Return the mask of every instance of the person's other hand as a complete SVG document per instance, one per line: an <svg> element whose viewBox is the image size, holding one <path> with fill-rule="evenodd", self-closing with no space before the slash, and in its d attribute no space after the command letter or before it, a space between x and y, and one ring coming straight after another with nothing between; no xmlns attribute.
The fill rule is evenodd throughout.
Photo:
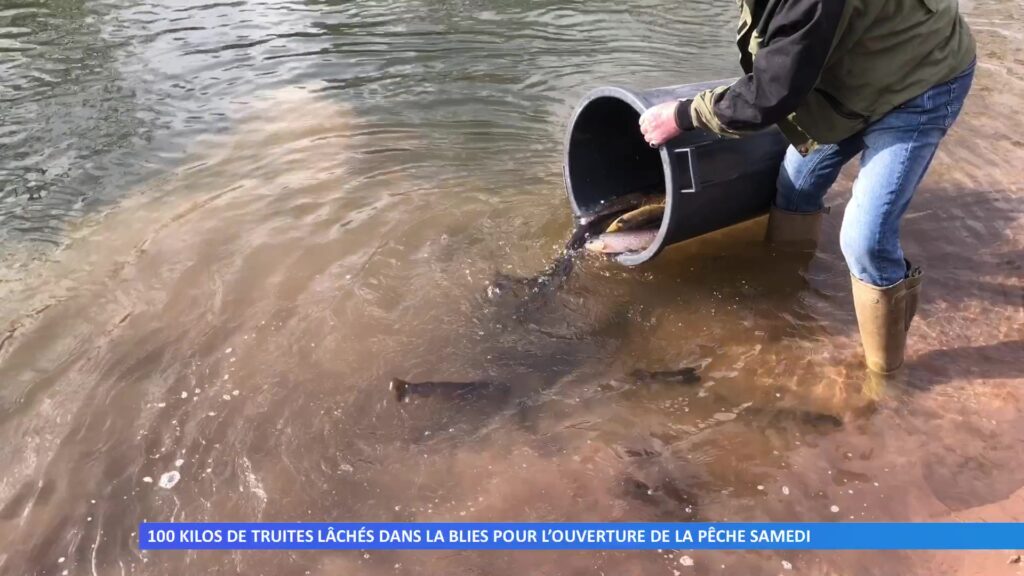
<svg viewBox="0 0 1024 576"><path fill-rule="evenodd" d="M679 135L681 131L676 122L676 110L679 105L678 100L657 105L647 110L640 118L640 127L645 140L653 147L658 147Z"/></svg>

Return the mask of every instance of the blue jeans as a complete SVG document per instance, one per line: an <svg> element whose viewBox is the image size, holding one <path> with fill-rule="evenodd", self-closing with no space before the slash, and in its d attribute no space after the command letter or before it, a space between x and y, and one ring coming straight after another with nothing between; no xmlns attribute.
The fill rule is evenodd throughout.
<svg viewBox="0 0 1024 576"><path fill-rule="evenodd" d="M793 212L816 212L824 207L823 199L844 165L856 155L861 153L861 168L853 187L853 193L846 210L840 237L841 248L851 273L860 280L878 287L888 287L903 280L907 270L899 238L900 222L941 141L958 115L971 86L975 69L973 65L952 80L937 85L892 111L857 134L835 144L821 145L804 157L791 146L787 151L777 184L776 207Z"/></svg>

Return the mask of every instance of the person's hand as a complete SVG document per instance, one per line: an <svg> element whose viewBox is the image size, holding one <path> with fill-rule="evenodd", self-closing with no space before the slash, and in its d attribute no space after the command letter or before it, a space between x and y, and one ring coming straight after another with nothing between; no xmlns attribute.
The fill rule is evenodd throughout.
<svg viewBox="0 0 1024 576"><path fill-rule="evenodd" d="M640 118L640 127L645 140L653 147L658 147L679 135L681 131L676 122L676 111L679 104L678 100L657 105L647 110Z"/></svg>

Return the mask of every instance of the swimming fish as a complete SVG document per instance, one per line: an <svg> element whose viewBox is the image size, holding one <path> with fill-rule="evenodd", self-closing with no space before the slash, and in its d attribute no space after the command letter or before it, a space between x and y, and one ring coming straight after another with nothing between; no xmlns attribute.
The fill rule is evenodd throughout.
<svg viewBox="0 0 1024 576"><path fill-rule="evenodd" d="M576 226L563 251L546 270L533 278L515 278L498 274L492 284L494 293L508 292L505 288L513 289L517 284L525 288L524 292L534 298L553 294L560 290L573 271L576 263L577 253L608 228L610 222L626 213L647 205L653 205L664 202L664 196L643 192L634 192L602 202L599 207L586 215L576 218ZM645 246L653 242L653 235Z"/></svg>
<svg viewBox="0 0 1024 576"><path fill-rule="evenodd" d="M507 293L518 293L525 294L522 304L526 304L528 300L543 300L558 292L571 275L575 267L578 252L596 235L607 228L609 222L649 196L636 193L610 202L591 215L577 219L576 226L563 251L546 270L531 278L516 278L498 273L492 283L492 292L496 294ZM517 286L523 289L516 290Z"/></svg>
<svg viewBox="0 0 1024 576"><path fill-rule="evenodd" d="M427 397L436 396L451 399L467 401L485 397L494 397L507 396L511 388L506 384L486 382L411 382L394 377L390 382L389 389L394 395L395 400L400 403L409 401L414 397Z"/></svg>
<svg viewBox="0 0 1024 576"><path fill-rule="evenodd" d="M613 233L643 228L655 222L660 222L663 218L665 211L665 205L663 200L662 202L642 206L636 209L621 215L606 229L606 233Z"/></svg>
<svg viewBox="0 0 1024 576"><path fill-rule="evenodd" d="M785 406L770 406L765 408L749 407L742 412L750 417L760 421L760 426L767 428L778 428L790 423L822 430L837 429L844 427L844 420L839 416L825 412Z"/></svg>
<svg viewBox="0 0 1024 576"><path fill-rule="evenodd" d="M606 233L586 242L585 247L588 251L606 254L618 254L629 252L641 251L650 246L657 236L658 230L651 229L649 230L640 230Z"/></svg>
<svg viewBox="0 0 1024 576"><path fill-rule="evenodd" d="M673 383L687 385L692 385L700 383L701 379L698 373L698 368L694 367L685 367L677 370L665 371L657 371L635 370L629 375L636 381L642 383L652 382Z"/></svg>
<svg viewBox="0 0 1024 576"><path fill-rule="evenodd" d="M582 227L588 225L595 220L611 215L617 216L626 212L634 211L643 206L664 203L664 196L660 194L653 194L646 192L635 192L619 196L601 202L599 206L585 215L577 218L577 224Z"/></svg>

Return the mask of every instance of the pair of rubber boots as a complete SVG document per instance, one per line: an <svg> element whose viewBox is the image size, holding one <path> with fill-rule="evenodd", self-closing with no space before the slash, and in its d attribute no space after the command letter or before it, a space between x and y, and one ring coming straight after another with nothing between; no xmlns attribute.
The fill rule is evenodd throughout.
<svg viewBox="0 0 1024 576"><path fill-rule="evenodd" d="M883 374L895 372L903 365L908 331L917 311L923 274L920 268L912 267L908 260L905 279L889 287L877 287L864 282L851 275L852 290L856 314L867 366L871 371ZM770 243L789 249L814 252L819 239L822 219L828 208L812 213L798 213L786 211L773 206L769 216L766 240Z"/></svg>

